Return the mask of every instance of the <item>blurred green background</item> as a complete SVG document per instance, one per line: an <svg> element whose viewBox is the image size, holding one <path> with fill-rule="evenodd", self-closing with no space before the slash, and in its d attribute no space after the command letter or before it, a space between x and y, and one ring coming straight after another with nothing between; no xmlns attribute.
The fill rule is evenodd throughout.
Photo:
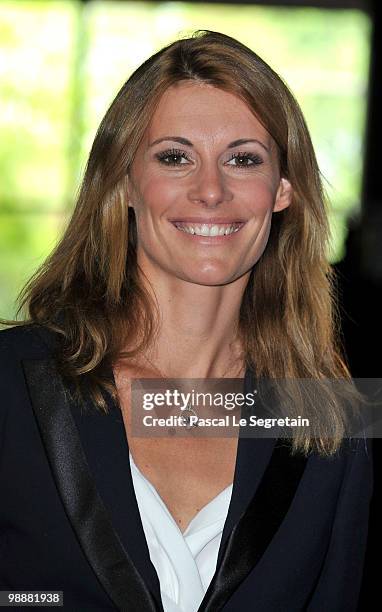
<svg viewBox="0 0 382 612"><path fill-rule="evenodd" d="M332 244L329 256L334 263L343 257L347 219L359 213L371 25L369 18L360 11L283 8L198 4L179 2L129 2L95 1L83 3L76 0L8 2L3 0L0 5L0 317L15 317L17 294L25 282L50 251L64 228L74 204L89 149L99 122L121 85L141 62L169 41L190 34L196 29L212 29L234 36L257 52L285 79L301 104L310 129L331 205Z"/></svg>

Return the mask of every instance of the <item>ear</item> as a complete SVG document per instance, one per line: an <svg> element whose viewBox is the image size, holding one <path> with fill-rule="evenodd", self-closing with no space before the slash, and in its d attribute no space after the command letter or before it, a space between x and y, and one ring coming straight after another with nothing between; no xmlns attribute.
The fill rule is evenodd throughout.
<svg viewBox="0 0 382 612"><path fill-rule="evenodd" d="M130 177L127 175L125 178L125 185L127 200L128 208L130 208L130 207L134 209L134 206L132 202L132 187Z"/></svg>
<svg viewBox="0 0 382 612"><path fill-rule="evenodd" d="M285 178L281 178L279 186L277 192L273 212L278 212L285 209L291 204L293 193L293 189L290 182Z"/></svg>

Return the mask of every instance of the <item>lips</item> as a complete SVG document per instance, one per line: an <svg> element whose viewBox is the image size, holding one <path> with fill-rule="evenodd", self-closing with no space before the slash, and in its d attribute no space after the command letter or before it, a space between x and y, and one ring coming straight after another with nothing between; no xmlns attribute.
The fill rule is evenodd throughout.
<svg viewBox="0 0 382 612"><path fill-rule="evenodd" d="M222 224L224 223L216 224L196 224L175 222L174 224L177 229L186 233L199 236L214 237L227 236L237 232L243 224L242 223Z"/></svg>
<svg viewBox="0 0 382 612"><path fill-rule="evenodd" d="M177 230L195 240L201 241L207 244L217 244L224 240L231 239L242 228L245 223L242 219L233 219L221 218L210 219L190 218L184 219L171 219L171 222Z"/></svg>
<svg viewBox="0 0 382 612"><path fill-rule="evenodd" d="M182 223L202 225L203 224L225 224L229 225L235 223L245 223L245 219L228 217L212 217L208 218L194 217L189 216L191 217L173 218L169 219L170 222L175 223Z"/></svg>

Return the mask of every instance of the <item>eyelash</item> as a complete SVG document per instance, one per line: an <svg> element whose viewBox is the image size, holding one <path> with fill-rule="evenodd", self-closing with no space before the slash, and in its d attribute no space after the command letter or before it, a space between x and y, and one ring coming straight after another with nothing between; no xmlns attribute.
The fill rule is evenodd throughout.
<svg viewBox="0 0 382 612"><path fill-rule="evenodd" d="M253 166L257 166L263 163L263 162L262 158L258 155L253 153L247 152L239 152L233 154L228 161L230 161L233 159L247 158L246 159L251 161L253 163L251 164L245 165L243 166L237 165L234 167L241 168L247 168Z"/></svg>
<svg viewBox="0 0 382 612"><path fill-rule="evenodd" d="M170 149L159 153L158 152L155 156L160 163L167 166L179 166L184 165L174 161L174 159L171 161L164 161L168 158L180 157L190 161L190 159L186 152L178 149ZM234 159L246 159L251 161L253 163L246 165L235 165L236 168L247 168L253 166L257 166L263 163L262 158L258 155L253 153L247 152L236 152L229 158L228 162Z"/></svg>
<svg viewBox="0 0 382 612"><path fill-rule="evenodd" d="M170 162L166 162L165 159L171 157L182 157L187 160L190 161L190 159L185 151L184 151L177 149L170 149L156 154L155 156L161 164L162 163L168 166L173 166L182 165L177 163L173 160Z"/></svg>

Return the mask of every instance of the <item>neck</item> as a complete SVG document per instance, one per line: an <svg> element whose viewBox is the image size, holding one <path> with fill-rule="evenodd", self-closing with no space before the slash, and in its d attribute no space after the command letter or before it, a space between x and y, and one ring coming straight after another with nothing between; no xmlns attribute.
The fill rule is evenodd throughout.
<svg viewBox="0 0 382 612"><path fill-rule="evenodd" d="M249 273L231 283L219 286L201 285L188 282L173 276L153 275L149 279L159 307L160 318L159 329L154 342L146 354L152 364L166 377L177 378L195 378L244 377L244 358L242 344L238 336L238 327L240 307L244 291L249 278Z"/></svg>

